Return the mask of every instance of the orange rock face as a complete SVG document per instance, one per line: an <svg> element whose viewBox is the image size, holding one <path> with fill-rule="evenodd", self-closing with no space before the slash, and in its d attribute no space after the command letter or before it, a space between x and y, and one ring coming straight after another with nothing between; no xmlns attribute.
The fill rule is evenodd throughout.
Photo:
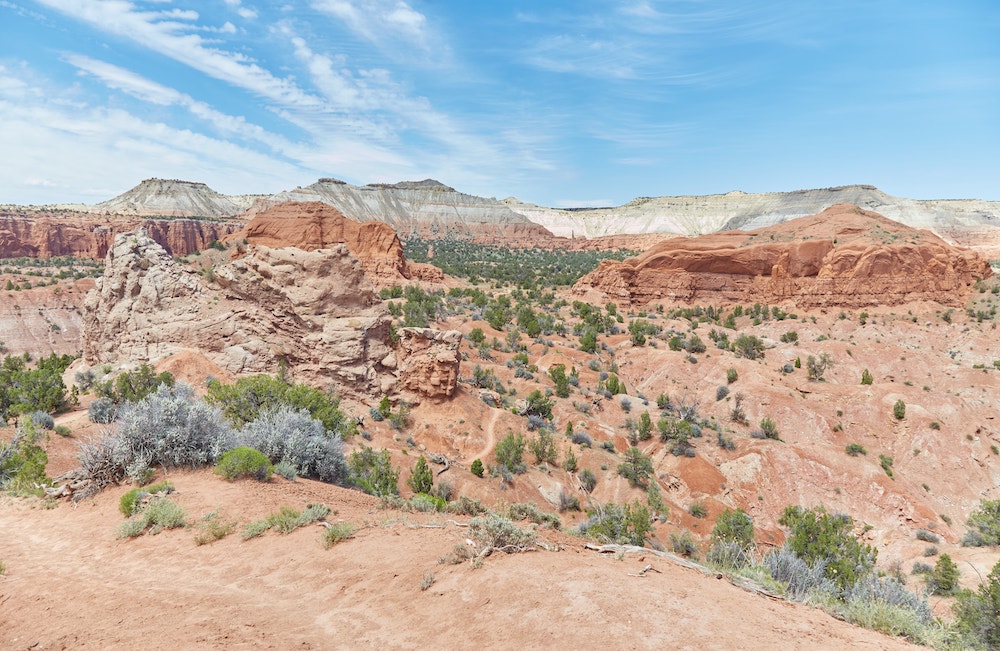
<svg viewBox="0 0 1000 651"><path fill-rule="evenodd" d="M595 271L581 279L574 290L581 295L596 289L613 301L639 305L658 300L717 303L788 301L802 307L893 305L913 301L932 301L960 307L977 279L992 276L989 264L974 252L951 246L929 232L917 230L848 204L838 204L814 216L805 217L751 232L732 231L694 238L679 238L660 243L638 257L623 261L604 261Z"/></svg>
<svg viewBox="0 0 1000 651"><path fill-rule="evenodd" d="M143 225L154 240L172 255L179 256L208 248L209 244L239 230L242 224L237 222L183 219L149 220L96 216L83 213L32 212L26 211L0 211L0 257L26 257L47 258L61 256L101 259L107 254L117 234L131 231Z"/></svg>
<svg viewBox="0 0 1000 651"><path fill-rule="evenodd" d="M424 397L440 399L451 398L457 387L461 359L459 349L463 336L461 332L454 330L442 331L426 328L404 328L400 330L399 353L398 351L401 388Z"/></svg>
<svg viewBox="0 0 1000 651"><path fill-rule="evenodd" d="M406 262L401 242L392 227L382 222L357 222L347 218L336 208L321 202L284 202L257 214L247 225L244 231L233 237L244 237L252 244L274 248L293 247L309 251L329 248L336 244L344 244L361 262L367 276L378 287L393 286L415 278L433 283L443 281L443 273L431 265L418 265Z"/></svg>

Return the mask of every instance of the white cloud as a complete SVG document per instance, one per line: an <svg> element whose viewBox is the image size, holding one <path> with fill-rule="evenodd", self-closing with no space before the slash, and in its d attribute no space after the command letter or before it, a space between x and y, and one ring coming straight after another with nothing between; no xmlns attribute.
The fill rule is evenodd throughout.
<svg viewBox="0 0 1000 651"><path fill-rule="evenodd" d="M381 46L390 45L393 41L401 39L422 50L429 50L430 39L428 33L426 17L401 0L315 0L313 7L340 20L351 30L366 40Z"/></svg>

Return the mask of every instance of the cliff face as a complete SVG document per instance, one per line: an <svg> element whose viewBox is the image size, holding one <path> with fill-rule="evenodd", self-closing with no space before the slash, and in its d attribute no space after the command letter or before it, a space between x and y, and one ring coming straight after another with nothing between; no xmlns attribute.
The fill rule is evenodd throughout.
<svg viewBox="0 0 1000 651"><path fill-rule="evenodd" d="M253 198L245 196L228 196L220 194L203 183L178 180L154 179L145 180L124 193L94 206L94 210L122 215L182 217L202 217L217 218L230 217L243 212L251 205Z"/></svg>
<svg viewBox="0 0 1000 651"><path fill-rule="evenodd" d="M242 223L183 219L159 220L118 219L78 213L61 213L49 212L33 213L11 210L0 211L0 257L30 257L45 258L61 256L101 259L108 253L116 235L143 226L156 242L172 255L180 256L207 248L212 241L219 240L241 228Z"/></svg>
<svg viewBox="0 0 1000 651"><path fill-rule="evenodd" d="M852 205L842 204L830 208L817 215L750 232L732 231L690 239L682 237L661 243L640 256L622 262L605 260L595 271L581 279L575 289L580 294L594 289L621 303L641 305L656 300L717 303L790 301L801 307L892 305L912 301L931 301L958 306L962 304L977 279L992 276L989 264L975 253L954 247L926 231L918 231Z"/></svg>
<svg viewBox="0 0 1000 651"><path fill-rule="evenodd" d="M276 372L281 362L287 363L296 380L324 387L332 385L343 395L364 399L397 392L401 372L405 389L421 395L452 395L459 362L455 359L450 383L445 361L435 347L427 363L421 361L432 347L413 344L395 351L390 335L390 315L367 278L360 262L343 243L312 251L252 245L245 255L214 270L215 284L206 284L199 275L182 268L141 228L134 233L118 235L106 258L106 271L84 303L83 351L86 364L159 360L188 349L198 350L210 361L231 374ZM442 381L451 388L442 394Z"/></svg>
<svg viewBox="0 0 1000 651"><path fill-rule="evenodd" d="M414 278L432 282L442 282L444 278L440 270L430 265L415 265L406 261L401 243L393 228L382 222L361 223L348 219L337 209L321 202L285 202L257 214L237 237L244 237L250 244L272 247L295 247L309 252L343 244L359 259L366 274L378 288L401 284Z"/></svg>

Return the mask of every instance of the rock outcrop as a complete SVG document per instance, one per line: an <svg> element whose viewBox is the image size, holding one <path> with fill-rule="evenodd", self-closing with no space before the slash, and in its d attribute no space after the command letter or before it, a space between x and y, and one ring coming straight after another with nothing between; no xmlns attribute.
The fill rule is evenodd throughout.
<svg viewBox="0 0 1000 651"><path fill-rule="evenodd" d="M276 372L281 361L287 363L297 379L318 386L331 386L344 395L366 397L391 392L396 381L390 337L390 314L374 292L356 257L343 245L310 252L289 248L250 247L246 255L214 271L219 288L210 287L196 274L178 267L167 252L141 230L118 236L108 254L105 274L85 302L83 333L84 360L89 364L135 360L157 360L185 349L196 349L230 374Z"/></svg>
<svg viewBox="0 0 1000 651"><path fill-rule="evenodd" d="M692 303L790 302L802 307L890 305L913 301L932 301L960 307L977 279L993 275L987 262L973 252L951 246L933 234L914 229L849 204L839 204L816 215L749 232L733 231L695 238L680 238L663 242L638 257L622 261L606 261L578 282L575 292L582 294L593 289L620 303L642 305L651 301L664 300Z"/></svg>
<svg viewBox="0 0 1000 651"><path fill-rule="evenodd" d="M417 279L429 282L444 282L443 273L434 266L409 263L405 258L402 245L395 231L383 222L360 223L347 218L336 208L321 202L286 202L274 206L256 215L241 233L235 234L233 238L245 238L250 244L271 247L295 247L309 252L343 244L360 260L366 274L378 288L401 284Z"/></svg>
<svg viewBox="0 0 1000 651"><path fill-rule="evenodd" d="M460 333L403 328L398 347L392 342L390 313L375 292L358 258L341 242L310 251L292 247L274 248L252 243L243 255L215 269L212 284L180 265L141 228L134 233L118 235L107 256L105 272L85 299L82 333L83 357L88 365L134 361L156 361L193 349L230 375L276 372L282 363L287 364L295 379L320 387L332 387L340 394L362 400L407 391L410 399L449 397L454 393L458 379Z"/></svg>
<svg viewBox="0 0 1000 651"><path fill-rule="evenodd" d="M457 330L441 331L425 328L402 328L399 333L399 368L402 388L416 394L434 399L441 399L451 397L457 388L461 359L459 349L463 335Z"/></svg>
<svg viewBox="0 0 1000 651"><path fill-rule="evenodd" d="M158 220L119 219L84 213L6 209L0 211L0 257L26 257L47 258L61 256L100 259L106 256L117 234L134 230L141 225L170 254L180 256L207 248L212 241L220 240L244 226L241 222L182 219Z"/></svg>

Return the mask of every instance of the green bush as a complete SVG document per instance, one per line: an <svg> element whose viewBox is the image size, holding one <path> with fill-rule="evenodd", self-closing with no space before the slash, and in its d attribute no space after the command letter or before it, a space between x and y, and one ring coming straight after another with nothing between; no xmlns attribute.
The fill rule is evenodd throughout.
<svg viewBox="0 0 1000 651"><path fill-rule="evenodd" d="M498 465L512 474L519 474L526 471L526 466L523 460L523 455L525 447L525 442L522 435L510 432L497 443L494 454Z"/></svg>
<svg viewBox="0 0 1000 651"><path fill-rule="evenodd" d="M384 449L380 452L376 452L371 448L362 444L359 449L352 453L348 459L349 481L360 488L365 492L379 497L390 496L395 496L399 494L398 483L399 469L392 466L390 452Z"/></svg>
<svg viewBox="0 0 1000 651"><path fill-rule="evenodd" d="M901 420L905 418L906 408L905 402L901 398L894 403L893 410L893 415L897 420Z"/></svg>
<svg viewBox="0 0 1000 651"><path fill-rule="evenodd" d="M50 486L51 482L46 475L48 456L39 444L42 436L30 420L24 420L19 425L11 442L6 444L0 442L0 489L14 495L40 497L44 495L44 487Z"/></svg>
<svg viewBox="0 0 1000 651"><path fill-rule="evenodd" d="M357 528L353 525L346 522L329 524L325 529L322 536L322 544L324 549L328 549L331 547L352 537Z"/></svg>
<svg viewBox="0 0 1000 651"><path fill-rule="evenodd" d="M752 518L746 512L741 509L732 510L727 508L718 516L712 531L712 538L713 542L719 541L736 543L743 547L748 548L754 546L754 530Z"/></svg>
<svg viewBox="0 0 1000 651"><path fill-rule="evenodd" d="M165 481L144 487L139 487L131 489L121 496L119 503L119 510L126 517L130 517L140 511L145 498L151 495L155 495L159 494L166 495L174 491L174 486L170 483Z"/></svg>
<svg viewBox="0 0 1000 651"><path fill-rule="evenodd" d="M960 571L957 566L948 554L942 554L938 559L933 570L928 577L928 588L932 594L939 595L948 595L953 594L958 590L959 586Z"/></svg>
<svg viewBox="0 0 1000 651"><path fill-rule="evenodd" d="M537 464L546 463L552 465L557 465L557 452L551 431L547 428L540 428L537 435L528 442L528 446L535 459Z"/></svg>
<svg viewBox="0 0 1000 651"><path fill-rule="evenodd" d="M407 481L408 486L417 494L429 494L433 487L433 473L427 463L425 458L422 454L418 459L412 472Z"/></svg>
<svg viewBox="0 0 1000 651"><path fill-rule="evenodd" d="M867 368L863 370L861 378L861 385L869 385L873 384L873 376Z"/></svg>
<svg viewBox="0 0 1000 651"><path fill-rule="evenodd" d="M617 469L618 474L627 479L632 487L640 487L645 488L653 471L653 466L651 458L636 447L629 447L624 454L624 459Z"/></svg>
<svg viewBox="0 0 1000 651"><path fill-rule="evenodd" d="M597 480L593 472L589 469L583 469L579 474L579 479L582 487L586 492L591 493L596 486Z"/></svg>
<svg viewBox="0 0 1000 651"><path fill-rule="evenodd" d="M471 465L470 470L475 476L482 478L484 475L484 468L483 464L481 460L477 458L473 461Z"/></svg>
<svg viewBox="0 0 1000 651"><path fill-rule="evenodd" d="M954 608L957 628L964 637L969 648L1000 649L1000 562L996 562L985 582L980 585L977 591L964 591L960 593Z"/></svg>
<svg viewBox="0 0 1000 651"><path fill-rule="evenodd" d="M346 415L339 409L339 398L302 384L291 384L277 377L262 374L239 379L233 385L225 385L217 381L209 382L206 400L221 407L224 414L237 428L258 418L261 413L282 406L306 410L314 418L321 421L326 431L347 435Z"/></svg>
<svg viewBox="0 0 1000 651"><path fill-rule="evenodd" d="M868 451L861 444L855 443L849 443L845 448L846 453L851 456L866 455Z"/></svg>
<svg viewBox="0 0 1000 651"><path fill-rule="evenodd" d="M691 532L686 530L680 533L675 532L670 534L671 548L673 552L687 558L696 558L698 550L697 544Z"/></svg>
<svg viewBox="0 0 1000 651"><path fill-rule="evenodd" d="M147 532L154 535L165 529L180 528L185 526L185 512L181 506L164 497L157 497L149 501L146 507L120 525L118 531L119 538L132 538Z"/></svg>
<svg viewBox="0 0 1000 651"><path fill-rule="evenodd" d="M751 335L742 334L733 341L733 348L734 352L738 357L742 357L753 360L764 357L765 346L763 340L755 336Z"/></svg>
<svg viewBox="0 0 1000 651"><path fill-rule="evenodd" d="M115 403L136 402L143 399L154 392L161 384L171 388L176 383L172 374L168 372L157 374L151 365L144 363L136 370L122 373L116 378L112 395L106 396L112 399Z"/></svg>
<svg viewBox="0 0 1000 651"><path fill-rule="evenodd" d="M646 535L653 530L649 507L635 500L632 504L621 505L613 503L595 506L589 513L589 520L580 526L581 533L599 542L617 544L627 544L644 546Z"/></svg>
<svg viewBox="0 0 1000 651"><path fill-rule="evenodd" d="M846 515L827 513L823 507L808 509L796 506L788 506L778 522L790 530L785 547L811 567L823 563L825 576L842 588L852 585L857 579L870 573L877 557L876 549L861 543L853 536L853 519Z"/></svg>
<svg viewBox="0 0 1000 651"><path fill-rule="evenodd" d="M496 513L491 512L485 515L473 518L470 522L470 537L482 546L509 553L533 550L536 537L534 531L519 528L511 520Z"/></svg>
<svg viewBox="0 0 1000 651"><path fill-rule="evenodd" d="M968 531L962 542L963 546L995 546L1000 545L1000 500L981 500L979 505L967 521Z"/></svg>
<svg viewBox="0 0 1000 651"><path fill-rule="evenodd" d="M765 438L771 439L780 440L779 432L776 425L773 420L768 417L763 417L759 424L759 427Z"/></svg>
<svg viewBox="0 0 1000 651"><path fill-rule="evenodd" d="M879 457L881 466L885 472L890 478L894 478L892 467L894 462L893 458L889 456L884 454L880 454Z"/></svg>
<svg viewBox="0 0 1000 651"><path fill-rule="evenodd" d="M248 447L242 446L230 450L222 454L215 468L215 472L230 481L245 478L252 478L264 482L269 481L273 468L268 457L258 450Z"/></svg>
<svg viewBox="0 0 1000 651"><path fill-rule="evenodd" d="M825 373L833 364L832 359L828 353L824 352L817 358L811 355L807 357L807 372L809 380L818 381L822 380Z"/></svg>
<svg viewBox="0 0 1000 651"><path fill-rule="evenodd" d="M738 379L738 371L734 368L728 368L726 375L727 379L727 383L730 384L735 383Z"/></svg>

